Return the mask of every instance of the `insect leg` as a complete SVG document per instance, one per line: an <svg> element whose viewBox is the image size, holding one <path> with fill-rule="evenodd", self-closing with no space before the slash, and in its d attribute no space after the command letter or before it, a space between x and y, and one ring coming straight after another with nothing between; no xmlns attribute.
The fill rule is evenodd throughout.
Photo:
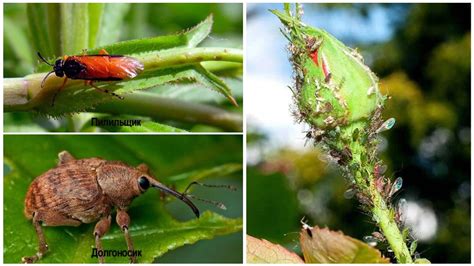
<svg viewBox="0 0 474 266"><path fill-rule="evenodd" d="M41 225L37 215L34 212L32 221L39 241L39 245L38 252L33 256L27 257L23 257L22 260L23 263L34 263L38 260L42 258L43 255L47 252L48 248Z"/></svg>
<svg viewBox="0 0 474 266"><path fill-rule="evenodd" d="M110 94L113 96L118 98L119 99L123 100L125 98L122 96L118 95L113 92L110 92L110 91L106 89L102 89L98 87L93 84L93 81L89 80L87 80L86 79L85 84L90 86L101 92L105 93Z"/></svg>
<svg viewBox="0 0 474 266"><path fill-rule="evenodd" d="M110 227L111 221L111 217L109 214L107 217L103 217L96 225L94 230L94 234L97 252L102 251L101 253L103 254L103 250L101 240L100 238L106 234ZM99 256L99 263L104 263L104 259L103 256Z"/></svg>
<svg viewBox="0 0 474 266"><path fill-rule="evenodd" d="M52 106L54 106L55 100L60 91L62 91L62 90L65 86L66 83L68 79L69 78L65 77L62 85L55 93L53 96L52 101L51 107Z"/></svg>
<svg viewBox="0 0 474 266"><path fill-rule="evenodd" d="M104 49L102 49L99 51L99 55L108 55L109 53Z"/></svg>
<svg viewBox="0 0 474 266"><path fill-rule="evenodd" d="M130 262L132 263L136 263L137 262L135 257L133 253L134 251L133 243L128 230L129 230L130 218L128 214L125 211L121 210L117 210L116 222L124 233L125 238L130 255L131 254L130 258Z"/></svg>

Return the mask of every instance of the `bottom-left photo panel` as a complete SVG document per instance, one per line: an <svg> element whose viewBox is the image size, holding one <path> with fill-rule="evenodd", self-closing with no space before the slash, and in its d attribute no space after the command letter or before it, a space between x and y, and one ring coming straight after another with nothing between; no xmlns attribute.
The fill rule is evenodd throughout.
<svg viewBox="0 0 474 266"><path fill-rule="evenodd" d="M3 212L4 248L3 255L5 263L129 263L242 263L243 250L242 222L243 212L243 189L242 185L243 141L240 135L217 136L213 135L86 135L4 135L4 201Z"/></svg>

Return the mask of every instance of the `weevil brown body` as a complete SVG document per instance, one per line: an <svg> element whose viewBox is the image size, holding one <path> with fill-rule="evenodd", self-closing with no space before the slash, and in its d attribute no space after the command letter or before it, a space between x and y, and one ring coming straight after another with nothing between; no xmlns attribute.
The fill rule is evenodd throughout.
<svg viewBox="0 0 474 266"><path fill-rule="evenodd" d="M108 230L111 224L113 210L116 209L116 222L124 233L128 249L133 251L133 246L129 231L130 218L127 213L128 207L134 198L140 195L150 187L155 187L178 198L187 204L198 218L200 213L196 207L186 196L163 185L151 176L147 166L142 164L135 168L118 161L109 161L99 158L75 159L67 150L58 154L59 160L57 167L49 170L35 179L31 184L26 195L24 212L27 218L31 219L39 240L39 250L34 256L21 258L23 262L34 262L41 258L48 249L41 225L50 226L78 226L84 223L90 223L97 222L93 233L97 250L102 250L101 238ZM136 262L135 257L130 256L131 262ZM104 262L104 257L99 257L100 263Z"/></svg>

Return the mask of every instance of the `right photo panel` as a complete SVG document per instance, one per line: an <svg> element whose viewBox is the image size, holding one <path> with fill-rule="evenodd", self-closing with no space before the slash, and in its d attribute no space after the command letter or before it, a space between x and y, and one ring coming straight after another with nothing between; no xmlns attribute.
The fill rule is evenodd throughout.
<svg viewBox="0 0 474 266"><path fill-rule="evenodd" d="M436 4L368 3L268 4L248 3L247 7L245 100L246 104L247 138L246 262L254 263L471 263L471 163L470 101L471 67L471 3Z"/></svg>

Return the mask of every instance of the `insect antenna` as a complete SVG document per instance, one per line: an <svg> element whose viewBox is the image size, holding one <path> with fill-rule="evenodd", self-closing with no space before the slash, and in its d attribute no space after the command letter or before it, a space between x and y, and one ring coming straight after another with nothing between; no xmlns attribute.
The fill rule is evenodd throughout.
<svg viewBox="0 0 474 266"><path fill-rule="evenodd" d="M41 52L37 52L37 54L42 61L50 66L52 66L54 69L54 65L49 63L40 53ZM46 80L49 75L55 72L54 70L50 72L49 72L42 81L41 86L43 89L44 85L44 84Z"/></svg>
<svg viewBox="0 0 474 266"><path fill-rule="evenodd" d="M230 185L220 185L206 184L195 181L192 181L186 188L182 194L190 198L192 198L215 206L220 209L225 210L227 209L225 205L221 202L216 201L212 200L204 199L199 198L193 195L188 193L188 191L193 185L197 185L205 187L218 188L223 188L228 189L232 191L236 191L238 189L234 186Z"/></svg>
<svg viewBox="0 0 474 266"><path fill-rule="evenodd" d="M54 67L54 65L50 63L38 52L37 53L37 54L42 61L51 66Z"/></svg>
<svg viewBox="0 0 474 266"><path fill-rule="evenodd" d="M44 84L49 75L55 72L54 70L50 72L49 72L42 81L41 86L42 89L44 86Z"/></svg>
<svg viewBox="0 0 474 266"><path fill-rule="evenodd" d="M236 191L238 189L234 186L230 185L220 185L206 184L195 181L193 181L187 186L183 193L183 194L187 194L187 192L193 185L197 185L205 187L218 188L224 188L228 189L232 191Z"/></svg>
<svg viewBox="0 0 474 266"><path fill-rule="evenodd" d="M198 200L202 202L210 204L215 206L220 209L225 210L227 210L226 206L221 202L216 201L212 200L204 199L199 198L191 194L185 194L187 197Z"/></svg>

